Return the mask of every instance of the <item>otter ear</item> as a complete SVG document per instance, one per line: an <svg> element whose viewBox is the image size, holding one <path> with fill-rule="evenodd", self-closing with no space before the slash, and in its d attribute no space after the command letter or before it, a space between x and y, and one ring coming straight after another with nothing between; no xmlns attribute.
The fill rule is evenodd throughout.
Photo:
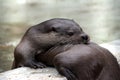
<svg viewBox="0 0 120 80"><path fill-rule="evenodd" d="M55 32L57 32L56 27L51 27L51 30Z"/></svg>

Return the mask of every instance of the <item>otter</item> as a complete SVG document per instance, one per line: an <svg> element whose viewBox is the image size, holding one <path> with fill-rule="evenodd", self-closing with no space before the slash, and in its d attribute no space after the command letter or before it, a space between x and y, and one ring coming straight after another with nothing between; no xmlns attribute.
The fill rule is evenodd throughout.
<svg viewBox="0 0 120 80"><path fill-rule="evenodd" d="M59 18L54 18L56 19L51 19L43 22L34 26L30 27L26 32L20 42L17 46L14 51L14 59L12 67L12 69L24 66L34 68L43 68L47 66L42 62L37 60L36 57L37 56L42 55L40 54L45 54L48 50L55 46L59 45L63 45L73 43L71 44L85 43L85 44L89 41L89 37L75 21L69 19ZM47 60L49 60L50 57L49 56Z"/></svg>
<svg viewBox="0 0 120 80"><path fill-rule="evenodd" d="M69 80L120 80L120 68L115 57L107 49L103 48L96 44L91 42L89 37L82 29L79 25L72 20L67 19L63 19L57 18L58 19L54 19L48 20L32 27L27 30L21 41L15 49L14 56L15 60L14 58L13 68L15 68L25 66L33 68L43 68L47 66L52 66L56 67L56 68L60 74L64 76Z"/></svg>
<svg viewBox="0 0 120 80"><path fill-rule="evenodd" d="M44 54L42 54L38 55L36 59L41 62L47 65L48 66L55 66L59 73L67 78L67 80L120 80L120 68L116 59L112 54L112 53L107 50L108 49L103 48L96 44L92 42L87 43L89 44L78 43L80 44L67 44L63 45L55 46L49 50Z"/></svg>

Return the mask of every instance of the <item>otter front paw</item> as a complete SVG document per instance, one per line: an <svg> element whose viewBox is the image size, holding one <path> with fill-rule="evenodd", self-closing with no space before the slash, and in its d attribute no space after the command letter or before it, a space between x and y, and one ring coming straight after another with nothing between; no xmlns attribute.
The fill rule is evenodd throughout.
<svg viewBox="0 0 120 80"><path fill-rule="evenodd" d="M23 63L21 63L17 66L20 67L28 67L36 69L37 68L45 68L47 66L43 64L44 63L33 61L27 61Z"/></svg>

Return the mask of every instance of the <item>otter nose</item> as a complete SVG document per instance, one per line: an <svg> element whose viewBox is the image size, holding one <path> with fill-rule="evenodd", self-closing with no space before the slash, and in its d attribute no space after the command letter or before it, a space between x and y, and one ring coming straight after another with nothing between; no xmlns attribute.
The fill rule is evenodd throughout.
<svg viewBox="0 0 120 80"><path fill-rule="evenodd" d="M81 37L82 39L87 41L89 39L88 35L84 34L82 34Z"/></svg>

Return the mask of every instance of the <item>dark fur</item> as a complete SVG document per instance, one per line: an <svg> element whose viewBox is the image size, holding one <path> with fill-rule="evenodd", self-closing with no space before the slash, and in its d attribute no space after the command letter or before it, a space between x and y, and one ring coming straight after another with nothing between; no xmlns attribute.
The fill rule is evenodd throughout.
<svg viewBox="0 0 120 80"><path fill-rule="evenodd" d="M29 29L25 34L23 38L16 48L14 54L15 60L14 58L13 68L22 67L20 66L25 66L33 68L42 68L46 66L44 65L51 66L55 66L59 73L64 76L67 77L68 80L120 80L120 69L116 59L109 51L93 43L89 43L89 38L82 30L79 26L78 24L71 20L65 19L51 19L53 20L49 20L42 23L34 26Z"/></svg>
<svg viewBox="0 0 120 80"><path fill-rule="evenodd" d="M101 47L96 44L92 43L88 43L90 44L74 44L76 45L69 44L61 46L57 46L53 48L44 54L42 54L38 56L37 57L38 60L49 66L55 66L59 73L64 76L67 77L68 80L120 80L120 69L116 59L109 51Z"/></svg>
<svg viewBox="0 0 120 80"><path fill-rule="evenodd" d="M21 41L17 46L15 49L14 54L14 60L12 68L16 68L18 67L25 66L33 68L42 68L46 66L43 63L39 62L35 59L35 56L39 54L43 54L52 47L56 45L60 45L72 43L75 44L81 43L79 42L87 43L88 40L89 42L89 37L83 32L79 25L72 20L67 19L63 19L58 18L54 19L48 20L37 25L33 26L27 30L27 31L23 37Z"/></svg>

